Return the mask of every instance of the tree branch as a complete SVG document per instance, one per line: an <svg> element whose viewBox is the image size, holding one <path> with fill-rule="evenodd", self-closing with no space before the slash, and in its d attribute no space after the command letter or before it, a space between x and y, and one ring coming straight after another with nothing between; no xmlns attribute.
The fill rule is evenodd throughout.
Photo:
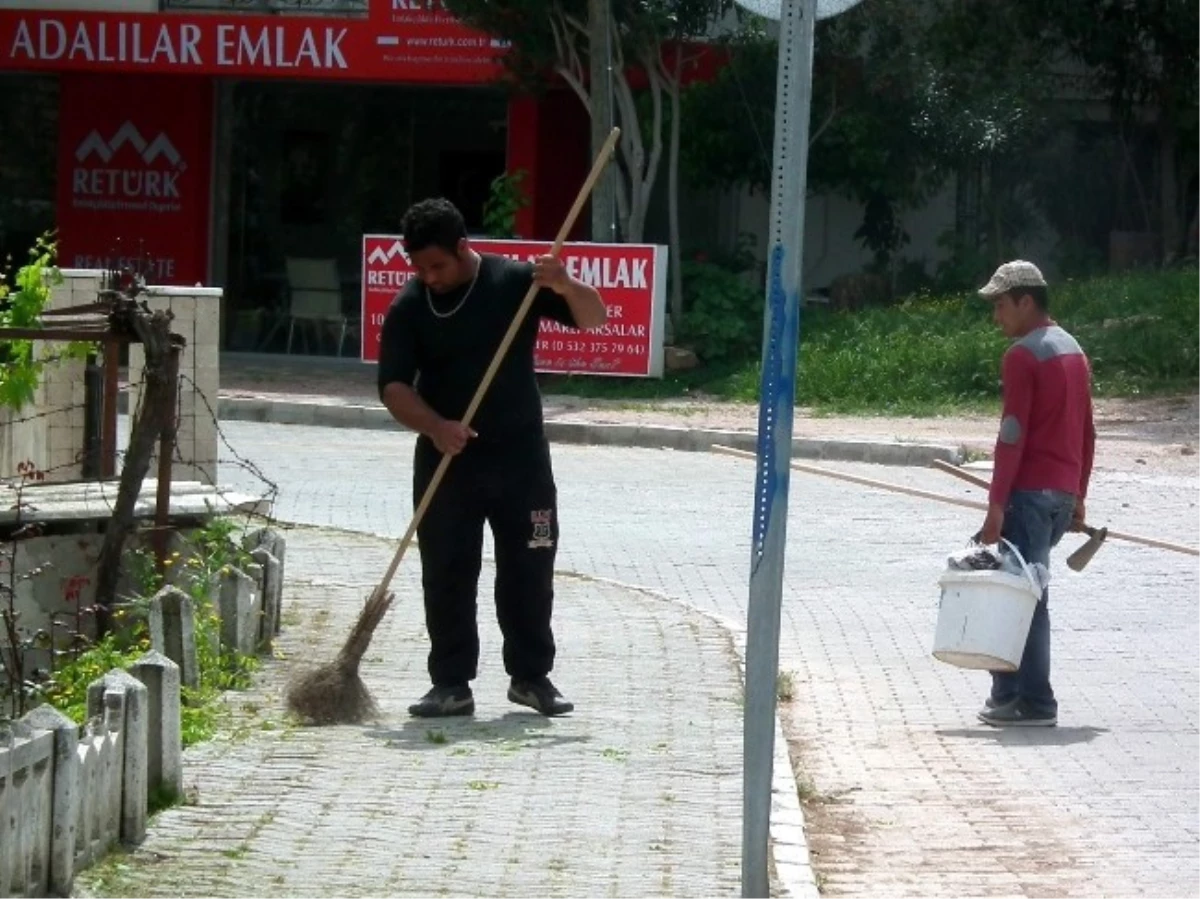
<svg viewBox="0 0 1200 899"><path fill-rule="evenodd" d="M652 105L651 144L650 155L646 165L646 175L644 183L645 198L648 204L656 180L663 149L662 133L663 117L663 77L648 49L643 54L643 63L646 68L651 93Z"/></svg>
<svg viewBox="0 0 1200 899"><path fill-rule="evenodd" d="M560 65L555 67L555 71L564 79L583 104L589 116L591 115L591 101L590 94L586 89L579 77L565 67Z"/></svg>
<svg viewBox="0 0 1200 899"><path fill-rule="evenodd" d="M818 128L810 134L809 143L809 148L813 147L826 130L830 127L837 115L838 111L836 84L836 78L831 87L831 102L830 109L828 114Z"/></svg>
<svg viewBox="0 0 1200 899"><path fill-rule="evenodd" d="M171 313L161 311L149 313L133 310L131 323L143 346L145 362L144 377L145 388L135 414L112 516L107 525L99 558L96 589L97 635L102 636L106 633L121 568L121 560L126 540L135 527L134 513L136 503L149 467L155 444L174 414L176 384L169 378L170 331Z"/></svg>
<svg viewBox="0 0 1200 899"><path fill-rule="evenodd" d="M554 11L547 19L554 40L556 55L560 61L555 68L568 82L577 93L582 85L583 66L578 51L576 42L568 33L569 22L557 3Z"/></svg>

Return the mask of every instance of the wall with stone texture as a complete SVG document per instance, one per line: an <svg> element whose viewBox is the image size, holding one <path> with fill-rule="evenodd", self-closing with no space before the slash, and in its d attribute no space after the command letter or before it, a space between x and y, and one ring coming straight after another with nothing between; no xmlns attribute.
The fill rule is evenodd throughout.
<svg viewBox="0 0 1200 899"><path fill-rule="evenodd" d="M218 403L221 290L214 288L149 287L141 297L151 309L169 309L173 314L172 330L187 340L181 359L181 379L178 444L172 479L216 483L219 438L215 418ZM81 479L84 441L84 362L72 360L45 368L34 402L18 413L0 412L0 481L20 478L18 467L28 463L45 474L44 481L65 481ZM95 302L102 274L99 270L63 269L63 283L54 288L48 309ZM135 410L139 399L144 356L139 344L129 347L129 410ZM51 355L61 351L61 344L39 342L39 351Z"/></svg>
<svg viewBox="0 0 1200 899"><path fill-rule="evenodd" d="M176 460L172 470L172 480L193 480L208 484L216 484L219 439L215 417L218 408L221 289L198 287L152 287L142 296L151 310L170 310L173 314L172 330L185 338L186 344L180 359L181 386ZM129 410L136 410L140 395L140 373L144 364L144 355L140 345L133 344L129 354Z"/></svg>
<svg viewBox="0 0 1200 899"><path fill-rule="evenodd" d="M54 363L45 367L33 401L19 412L0 410L0 479L11 480L20 478L19 466L30 464L49 482L76 480L82 476L82 453L84 445L84 363L81 359ZM101 273L76 270L63 270L63 282L53 288L46 308L52 309L95 302ZM40 358L53 358L65 349L64 343L37 341L34 347Z"/></svg>

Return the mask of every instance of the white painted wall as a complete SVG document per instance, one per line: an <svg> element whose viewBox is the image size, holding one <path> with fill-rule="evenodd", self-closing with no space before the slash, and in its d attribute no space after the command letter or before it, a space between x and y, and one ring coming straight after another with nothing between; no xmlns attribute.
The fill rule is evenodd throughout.
<svg viewBox="0 0 1200 899"><path fill-rule="evenodd" d="M806 202L805 216L804 289L806 293L828 287L838 276L860 272L872 262L872 255L853 235L862 222L862 206L857 202L835 194L809 196ZM922 207L905 215L905 224L911 238L910 244L901 251L901 256L911 259L924 259L930 272L947 254L936 243L946 229L953 227L955 214L955 189L950 185ZM737 229L754 235L760 258L765 259L768 239L769 197L761 194L751 195L744 191L732 196Z"/></svg>

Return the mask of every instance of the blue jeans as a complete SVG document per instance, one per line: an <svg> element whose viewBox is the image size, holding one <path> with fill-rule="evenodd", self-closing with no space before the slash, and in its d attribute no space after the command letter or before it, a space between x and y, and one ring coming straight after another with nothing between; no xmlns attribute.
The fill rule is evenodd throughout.
<svg viewBox="0 0 1200 899"><path fill-rule="evenodd" d="M1029 565L1040 563L1049 567L1050 549L1058 544L1071 522L1076 500L1073 495L1049 490L1013 491L1006 508L1002 536L1013 543ZM1019 668L1013 673L993 672L992 699L1001 703L1021 698L1038 712L1057 713L1057 703L1050 683L1051 635L1048 605L1050 592L1047 587L1036 607Z"/></svg>

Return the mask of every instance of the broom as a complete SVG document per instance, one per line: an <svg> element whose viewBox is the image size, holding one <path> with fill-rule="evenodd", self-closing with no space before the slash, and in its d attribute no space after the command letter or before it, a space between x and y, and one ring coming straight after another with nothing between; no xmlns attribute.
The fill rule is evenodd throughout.
<svg viewBox="0 0 1200 899"><path fill-rule="evenodd" d="M359 666L376 629L393 602L395 595L388 590L392 579L415 534L452 459L449 454L444 454L414 514L413 518L383 579L370 595L348 637L334 661L298 675L290 683L286 691L286 702L290 711L300 718L314 724L360 723L378 715L378 709L359 673ZM531 285L481 381L462 419L463 426L468 427L538 292L538 285ZM550 255L557 257L598 178L613 152L620 134L620 128L614 128L598 154L590 171L556 237Z"/></svg>

